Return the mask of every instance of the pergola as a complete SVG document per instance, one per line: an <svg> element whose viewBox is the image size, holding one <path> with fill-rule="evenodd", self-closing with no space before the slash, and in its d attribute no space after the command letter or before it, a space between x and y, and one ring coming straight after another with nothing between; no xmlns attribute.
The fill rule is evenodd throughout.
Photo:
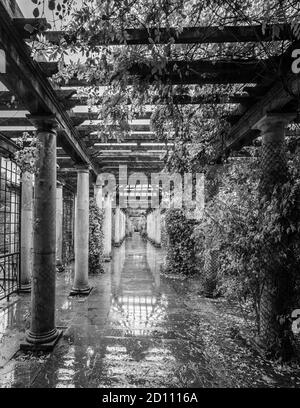
<svg viewBox="0 0 300 408"><path fill-rule="evenodd" d="M48 299L44 300L54 313L53 279L50 270L56 260L43 254L46 247L53 247L53 235L50 224L56 222L50 206L44 208L45 198L51 204L55 197L48 191L57 183L54 177L56 161L58 165L57 177L75 188L77 176L77 199L78 211L84 212L87 204L83 198L89 188L88 173L94 182L100 172L117 173L120 164L127 165L129 172L141 171L147 173L156 172L165 167L162 158L166 146L158 142L149 122L151 110L144 115L138 116L129 125L130 131L120 143L114 138L108 138L104 143L97 135L100 124L96 122L98 117L96 113L80 112L76 107L87 106L87 100L77 96L78 87L103 86L108 84L95 81L91 83L74 78L59 87L51 82L51 76L59 71L56 63L33 61L25 41L32 41L41 31L48 41L56 45L63 36L67 42L71 40L66 32L47 31L47 22L43 19L13 18L0 2L0 48L4 50L6 57L6 72L0 74L0 79L9 91L0 91L0 139L13 153L18 148L14 141L25 131L37 129L42 145L43 158L40 164L40 182L43 177L49 180L45 183L36 184L40 201L35 200L36 212L43 220L48 217L36 234L36 245L40 245L40 265L34 266L42 275L44 283L37 291L50 287ZM283 24L275 37L271 26L256 26L201 27L186 27L175 39L176 44L286 41L287 45L285 55L264 60L247 60L213 61L201 60L168 62L167 73L162 74L160 79L173 85L218 84L241 84L241 93L226 98L222 95L214 95L211 101L202 97L193 98L187 94L175 96L174 101L179 104L190 105L234 103L240 106L227 119L232 126L215 160L219 160L223 155L250 143L259 135L263 136L264 159L266 172L279 157L284 135L284 124L296 117L299 78L291 73L292 51L297 45L291 27ZM152 34L142 29L127 29L127 45L148 44ZM148 82L154 81L147 67L142 64L135 64L128 71L132 77L147 78ZM78 258L75 262L75 268L87 268L82 259L86 259L86 242L78 241L74 248ZM41 323L39 304L34 304L33 309L33 330L36 334L43 333L45 322ZM40 343L50 344L56 341L57 335L53 327ZM166 43L172 31L161 29L160 42ZM101 35L92 39L95 44L102 45L102 39ZM105 44L123 46L116 38ZM83 282L84 290L89 291L88 284ZM36 292L36 299L42 296L41 292ZM57 144L52 136L57 133ZM100 96L97 105L101 105L102 101ZM149 105L155 105L155 101L149 101ZM270 153L269 140L273 147ZM270 138L270 132L274 134L274 139ZM85 225L77 225L82 229ZM31 27L30 33L26 28Z"/></svg>
<svg viewBox="0 0 300 408"><path fill-rule="evenodd" d="M23 131L34 128L31 119L25 116L27 111L32 115L43 113L55 114L59 122L57 146L57 158L61 173L75 164L86 164L90 166L92 175L96 175L100 171L112 171L120 164L126 164L131 171L140 171L145 167L149 171L156 171L163 168L162 156L166 147L159 143L149 125L151 110L142 116L137 116L134 124L130 124L130 133L123 138L123 143L118 143L114 137L109 139L103 144L96 133L101 125L97 121L98 113L76 111L76 107L86 106L86 99L77 97L78 87L91 86L106 86L96 82L90 83L74 78L59 88L51 85L50 77L59 71L56 62L37 62L32 60L25 42L33 40L37 34L42 32L48 41L56 45L62 38L69 42L68 33L55 31L47 31L47 20L40 19L11 18L1 4L1 44L7 56L7 72L1 75L1 80L10 92L0 92L1 135L13 144ZM275 57L268 60L253 60L209 61L202 60L184 61L173 61L168 64L169 75L163 75L161 79L175 84L223 84L238 83L242 85L240 93L226 98L222 95L214 95L211 103L217 104L228 103L239 104L238 111L227 118L232 125L232 129L224 144L227 152L251 141L257 133L253 128L258 119L268 112L290 111L295 98L284 89L282 78L287 82L291 63L291 49L282 57ZM294 37L290 26L282 24L275 39L271 26L232 26L222 28L214 27L186 27L179 36L174 35L175 43L182 44L200 43L249 42L259 42L277 40L293 41ZM127 29L127 45L147 44L152 35L141 29ZM199 105L210 103L207 98L199 97L192 98L188 95L179 95L173 99L175 103ZM130 74L145 77L151 76L145 66L136 64L130 68ZM172 33L172 30L165 31L161 28L160 43L166 42ZM297 89L298 78L291 78L290 89ZM98 45L103 45L103 39L100 35L92 40ZM108 45L118 45L118 39L112 39ZM173 74L173 67L176 63L177 70ZM100 97L97 104L102 102Z"/></svg>

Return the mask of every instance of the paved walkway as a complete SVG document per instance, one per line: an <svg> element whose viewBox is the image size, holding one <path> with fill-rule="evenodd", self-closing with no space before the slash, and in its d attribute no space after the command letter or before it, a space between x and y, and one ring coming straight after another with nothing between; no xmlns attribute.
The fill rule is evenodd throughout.
<svg viewBox="0 0 300 408"><path fill-rule="evenodd" d="M196 361L202 365L202 386L222 385L222 381L211 372L199 348L185 338L185 332L192 323L189 318L189 311L180 298L169 285L160 280L160 266L163 260L163 251L155 248L149 243L144 242L137 233L125 241L121 247L114 249L112 261L105 265L105 274L90 276L90 282L95 287L88 298L69 298L68 294L72 281L72 269L57 276L57 325L64 328L64 335L52 354L32 356L17 352L19 342L29 321L29 312L30 296L26 295L11 302L10 308L2 309L0 333L2 344L2 370L0 367L0 387L146 387L199 386L192 375L188 374L189 365Z"/></svg>
<svg viewBox="0 0 300 408"><path fill-rule="evenodd" d="M89 276L94 289L88 298L72 298L68 296L72 284L73 268L57 275L57 325L64 329L64 335L52 353L24 354L19 351L19 345L30 320L30 295L17 296L9 302L9 307L5 302L0 305L0 387L94 387L166 387L300 387L300 367L284 367L261 359L236 335L245 322L236 309L232 309L225 299L205 299L199 295L197 279L193 283L193 279L163 278L160 269L164 256L162 251L143 241L137 233L123 243L122 247L114 249L112 262L105 264L105 274Z"/></svg>

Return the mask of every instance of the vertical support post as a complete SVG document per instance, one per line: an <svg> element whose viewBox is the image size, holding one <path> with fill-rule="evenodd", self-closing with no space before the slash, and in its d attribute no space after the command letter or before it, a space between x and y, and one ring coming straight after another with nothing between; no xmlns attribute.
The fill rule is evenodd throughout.
<svg viewBox="0 0 300 408"><path fill-rule="evenodd" d="M219 265L219 252L216 246L216 240L212 239L212 236L205 236L204 246L205 250L204 261L204 278L203 283L205 295L207 297L212 298L216 296L217 280L217 276ZM219 191L219 183L220 185L219 176L219 167L220 166L216 165L211 167L206 177L207 183L205 195L207 202L211 201L218 195Z"/></svg>
<svg viewBox="0 0 300 408"><path fill-rule="evenodd" d="M125 238L125 215L123 211L121 211L121 221L122 219L121 226L121 243Z"/></svg>
<svg viewBox="0 0 300 408"><path fill-rule="evenodd" d="M151 214L151 239L152 245L155 241L155 209Z"/></svg>
<svg viewBox="0 0 300 408"><path fill-rule="evenodd" d="M111 245L112 237L112 205L111 198L108 194L108 196L104 198L104 251L104 261L108 262L109 261L111 260L111 255L112 243Z"/></svg>
<svg viewBox="0 0 300 408"><path fill-rule="evenodd" d="M77 171L77 194L75 214L75 270L73 288L72 286L71 295L88 295L91 290L88 280L88 269L89 247L89 169L86 167L80 167Z"/></svg>
<svg viewBox="0 0 300 408"><path fill-rule="evenodd" d="M62 254L63 232L63 185L59 182L57 182L56 195L56 261L57 265L62 265Z"/></svg>
<svg viewBox="0 0 300 408"><path fill-rule="evenodd" d="M285 327L279 323L279 317L291 312L290 307L290 301L292 297L293 288L291 286L291 280L289 275L283 268L271 266L265 271L264 281L261 290L259 325L259 337L257 340L258 344L264 349L270 351L274 350L280 343L282 348L286 346L284 338ZM260 195L268 200L273 192L275 185L279 185L285 182L287 174L287 165L284 136L286 124L293 119L294 114L281 114L267 114L256 124L254 128L260 130L262 138L261 161L261 166Z"/></svg>
<svg viewBox="0 0 300 408"><path fill-rule="evenodd" d="M21 344L21 349L52 349L56 343L61 333L55 326L55 292L56 270L56 154L56 122L53 116L36 117L30 116L29 117L37 128L37 134L39 150L39 157L37 163L37 173L35 181L34 204L34 250L32 284L31 313L31 321L30 328L26 333L26 343Z"/></svg>
<svg viewBox="0 0 300 408"><path fill-rule="evenodd" d="M160 209L157 209L156 212L156 235L155 242L157 247L160 247L161 245L161 222Z"/></svg>
<svg viewBox="0 0 300 408"><path fill-rule="evenodd" d="M27 293L31 291L31 278L33 263L33 175L28 172L23 172L22 177L21 202L21 235L20 258L21 262L20 267L20 292L27 292Z"/></svg>
<svg viewBox="0 0 300 408"><path fill-rule="evenodd" d="M114 244L116 247L120 246L121 236L121 212L119 207L118 206L115 208L114 221Z"/></svg>

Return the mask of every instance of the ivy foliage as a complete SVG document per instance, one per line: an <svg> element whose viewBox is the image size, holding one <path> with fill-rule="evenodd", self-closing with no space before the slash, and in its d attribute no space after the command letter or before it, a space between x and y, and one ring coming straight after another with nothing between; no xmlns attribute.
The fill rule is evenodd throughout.
<svg viewBox="0 0 300 408"><path fill-rule="evenodd" d="M95 199L90 199L89 208L89 269L90 273L99 273L103 272L103 227L104 213L97 205Z"/></svg>
<svg viewBox="0 0 300 408"><path fill-rule="evenodd" d="M18 166L19 166L22 172L28 172L36 175L37 167L36 169L37 160L39 156L39 149L40 145L37 140L35 133L22 132L24 134L16 142L19 149L15 152L14 157Z"/></svg>
<svg viewBox="0 0 300 408"><path fill-rule="evenodd" d="M87 97L90 110L95 109L101 120L97 133L98 141L103 142L112 138L120 142L129 131L128 122L144 112L146 103L155 105L151 123L159 140L167 143L171 137L175 142L175 149L167 152L165 159L167 167L182 171L189 171L191 167L208 163L223 146L222 142L230 127L224 118L232 112L238 113L238 104L229 104L230 96L243 94L243 84L201 84L201 79L208 74L199 72L199 85L184 85L184 79L189 70L188 61L198 60L207 62L247 60L252 61L262 60L266 66L267 75L274 75L280 80L285 78L278 70L281 64L274 64L273 56L281 57L286 50L287 42L277 40L284 23L289 23L296 38L300 37L299 20L299 2L294 0L245 0L206 0L201 2L194 0L162 0L158 1L146 0L129 1L125 0L84 1L68 0L32 0L35 6L34 15L41 17L53 15L52 27L58 19L65 33L57 44L50 44L41 34L32 45L33 55L44 53L47 59L58 61L59 71L52 79L59 84L65 83L73 77L86 81L90 86L80 91L80 95ZM251 43L177 44L176 39L185 27L217 27L221 32L226 26L259 25L265 30L268 24L272 27L272 41ZM136 45L127 45L128 35L127 29L144 28L148 34L148 44ZM205 105L180 108L175 100L178 95L203 98ZM168 77L175 74L182 78L182 83L173 86ZM102 83L108 85L103 95L99 87ZM170 64L171 61L180 61L185 68L180 68L178 64ZM143 75L136 75L137 67L142 68ZM110 45L113 40L123 46ZM224 104L214 103L222 97ZM95 107L101 101L101 108ZM165 36L163 44L159 41Z"/></svg>
<svg viewBox="0 0 300 408"><path fill-rule="evenodd" d="M300 217L299 213L300 197L300 185L299 160L298 155L291 155L289 162L288 173L284 184L275 186L269 199L261 197L258 186L261 177L259 167L259 159L256 153L254 157L232 160L227 166L226 172L222 176L222 187L219 192L206 206L204 216L195 231L196 239L211 243L209 248L217 249L219 264L216 278L217 290L230 299L238 302L242 305L247 303L251 305L251 310L255 312L257 326L259 330L259 323L262 294L267 274L271 271L274 278L279 282L279 289L285 290L281 305L281 314L278 318L283 326L286 322L290 322L290 313L299 300L300 236ZM205 249L203 245L203 257ZM204 268L201 273L205 273Z"/></svg>
<svg viewBox="0 0 300 408"><path fill-rule="evenodd" d="M167 271L173 274L173 273L188 275L193 275L196 271L196 264L195 241L193 234L194 228L194 221L186 217L184 210L171 208L166 211L165 218L165 227L168 238L166 241L167 248L166 267Z"/></svg>

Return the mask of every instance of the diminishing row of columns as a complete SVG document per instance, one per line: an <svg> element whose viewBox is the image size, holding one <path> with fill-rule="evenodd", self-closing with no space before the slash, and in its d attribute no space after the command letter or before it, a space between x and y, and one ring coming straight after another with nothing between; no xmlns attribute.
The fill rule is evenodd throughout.
<svg viewBox="0 0 300 408"><path fill-rule="evenodd" d="M159 209L155 209L155 210L147 214L147 220L146 227L147 237L154 245L159 247L161 244L161 220L160 211Z"/></svg>
<svg viewBox="0 0 300 408"><path fill-rule="evenodd" d="M103 200L104 218L103 228L104 244L104 261L110 261L111 257L112 245L112 241L116 247L120 246L128 234L127 225L128 224L126 214L117 206L113 213L112 205L112 201L111 196L107 195Z"/></svg>
<svg viewBox="0 0 300 408"><path fill-rule="evenodd" d="M55 296L56 258L61 258L60 250L62 238L62 190L57 186L56 169L56 123L53 117L30 117L37 129L39 156L35 180L34 203L32 207L32 176L24 173L22 183L21 267L21 288L27 291L30 287L30 275L32 270L31 289L32 294L31 315L31 324L26 336L27 343L22 348L41 345L52 347L57 340L60 334L55 325ZM284 153L284 131L285 125L292 117L271 114L264 117L256 126L261 132L262 138L262 178L260 187L262 195L269 195L273 185L284 181L284 174L286 167L286 159ZM75 274L72 294L84 294L90 291L88 280L88 242L89 220L89 172L87 168L78 169L76 206L75 215ZM278 315L284 314L288 306L286 302L280 301L286 296L282 291L287 285L287 278L281 270L274 277L274 271L270 271L266 277L262 291L260 325L260 338L264 345L275 343L278 332ZM112 204L110 196L104 199L104 254L109 260L111 255L112 231ZM160 210L156 209L147 215L147 236L153 244L159 246L161 242L160 229ZM120 245L126 234L126 216L118 207L114 215L114 241L116 245ZM33 246L32 242L32 224L34 225Z"/></svg>

